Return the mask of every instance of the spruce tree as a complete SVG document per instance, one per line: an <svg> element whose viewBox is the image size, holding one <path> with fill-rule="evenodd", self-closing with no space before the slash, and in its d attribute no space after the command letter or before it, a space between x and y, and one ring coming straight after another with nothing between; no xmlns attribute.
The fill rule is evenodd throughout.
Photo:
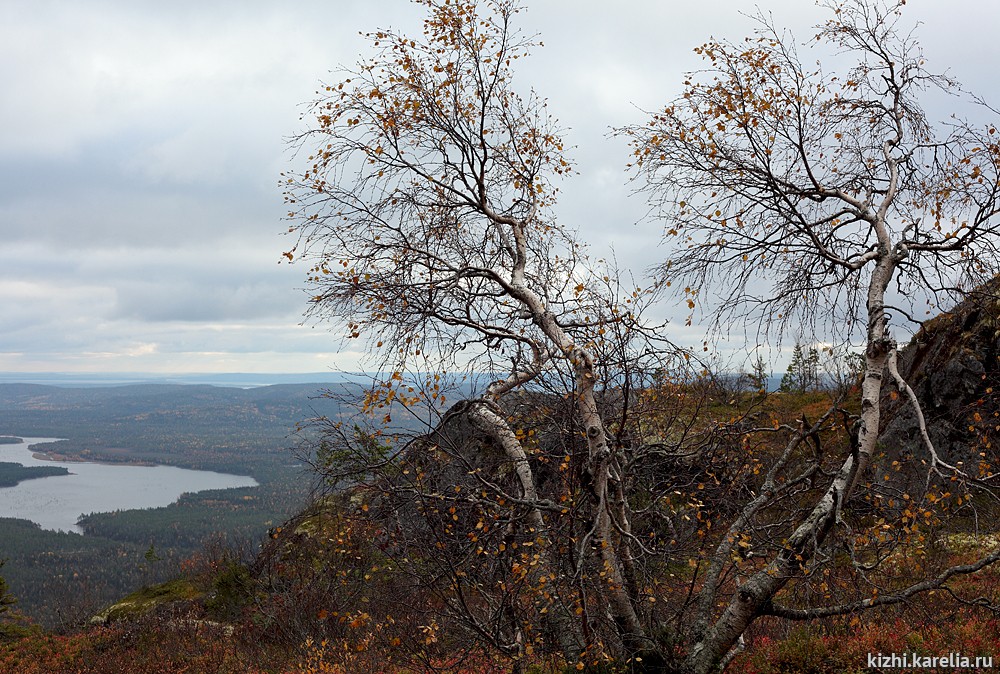
<svg viewBox="0 0 1000 674"><path fill-rule="evenodd" d="M780 391L785 392L803 393L819 388L819 351L814 347L810 347L807 352L800 343L796 342L793 351L791 361L780 383Z"/></svg>
<svg viewBox="0 0 1000 674"><path fill-rule="evenodd" d="M16 600L9 594L6 582L4 578L0 575L0 615L7 611L12 604L14 604ZM2 568L6 562L6 560L0 560L0 568Z"/></svg>

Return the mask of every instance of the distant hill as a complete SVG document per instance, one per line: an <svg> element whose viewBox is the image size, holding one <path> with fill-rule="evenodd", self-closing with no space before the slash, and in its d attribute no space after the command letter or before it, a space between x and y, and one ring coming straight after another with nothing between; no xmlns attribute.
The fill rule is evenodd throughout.
<svg viewBox="0 0 1000 674"><path fill-rule="evenodd" d="M152 383L169 384L200 384L244 388L281 384L316 384L321 385L348 382L367 382L367 375L359 373L328 372L314 373L174 373L170 374L150 373L52 373L0 372L0 384L11 383L41 384L64 387L102 387Z"/></svg>
<svg viewBox="0 0 1000 674"><path fill-rule="evenodd" d="M63 387L32 383L0 383L0 435L66 438L54 448L60 455L114 462L138 461L251 475L261 482L290 462L289 448L299 443L298 431L312 419L321 418L354 423L368 382L339 382L278 384L248 388L194 384L147 383L97 387ZM401 430L412 430L421 426L415 415L394 413L394 424Z"/></svg>
<svg viewBox="0 0 1000 674"><path fill-rule="evenodd" d="M293 434L304 420L322 416L336 418L351 416L357 411L354 405L363 389L360 385L344 383L314 384L284 384L245 389L204 385L142 384L86 388L69 388L27 383L0 383L0 435L67 438L56 448L63 455L83 455L92 460L119 461L145 461L191 468L243 472L262 479L291 460L287 448L294 444ZM334 392L339 399L323 397L324 390Z"/></svg>

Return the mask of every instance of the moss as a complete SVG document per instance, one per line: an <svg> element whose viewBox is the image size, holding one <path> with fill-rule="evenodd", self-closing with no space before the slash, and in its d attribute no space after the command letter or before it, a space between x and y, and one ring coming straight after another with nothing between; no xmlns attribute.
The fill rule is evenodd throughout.
<svg viewBox="0 0 1000 674"><path fill-rule="evenodd" d="M324 532L323 522L325 514L322 512L310 515L302 519L298 524L294 530L294 534L304 536L316 536Z"/></svg>
<svg viewBox="0 0 1000 674"><path fill-rule="evenodd" d="M130 594L118 602L105 609L91 619L91 623L98 624L103 624L128 618L132 618L147 614L158 607L172 602L185 601L196 599L204 595L193 583L184 579L176 579L162 584L145 587Z"/></svg>
<svg viewBox="0 0 1000 674"><path fill-rule="evenodd" d="M1000 534L985 534L979 535L963 533L953 533L942 536L939 542L947 551L955 553L965 553L974 551L981 554L994 549L1000 541Z"/></svg>
<svg viewBox="0 0 1000 674"><path fill-rule="evenodd" d="M0 622L0 643L15 641L26 638L39 636L44 632L40 626L26 622Z"/></svg>

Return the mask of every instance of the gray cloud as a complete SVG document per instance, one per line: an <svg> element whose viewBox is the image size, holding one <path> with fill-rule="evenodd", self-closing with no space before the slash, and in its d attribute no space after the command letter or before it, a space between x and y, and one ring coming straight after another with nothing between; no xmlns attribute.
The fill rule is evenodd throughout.
<svg viewBox="0 0 1000 674"><path fill-rule="evenodd" d="M329 71L355 62L365 43L357 32L392 25L414 33L420 31L420 9L404 0L362 3L345 0L278 3L267 0L178 0L167 3L38 1L0 3L0 282L0 370L315 370L330 366L354 369L358 356L355 344L341 345L334 329L301 327L303 268L276 265L289 242L281 237L283 208L278 179L290 159L283 140L302 128L299 115ZM613 6L603 1L528 0L521 26L547 44L520 67L519 82L549 99L551 112L561 120L581 174L565 182L557 216L591 242L594 256L605 256L613 245L619 262L641 278L644 270L664 257L656 222L640 222L646 210L625 182L626 147L620 139L606 137L609 127L635 122L679 92L684 72L701 66L692 48L714 35L738 40L753 29L753 21L738 12L752 8L741 0L682 4L640 0ZM990 95L997 81L992 67L1000 50L991 35L1000 18L1000 5L957 0L951 3L914 3L906 17L925 21L918 34L933 69L948 69L974 91ZM803 39L824 12L800 0L775 0L759 3ZM679 343L698 343L699 329L672 327Z"/></svg>
<svg viewBox="0 0 1000 674"><path fill-rule="evenodd" d="M169 321L208 322L240 320L244 321L272 317L288 317L290 304L289 294L272 283L261 282L252 284L236 283L215 284L210 281L175 281L168 286L154 281L139 280L129 282L117 288L117 301L113 317L152 322Z"/></svg>

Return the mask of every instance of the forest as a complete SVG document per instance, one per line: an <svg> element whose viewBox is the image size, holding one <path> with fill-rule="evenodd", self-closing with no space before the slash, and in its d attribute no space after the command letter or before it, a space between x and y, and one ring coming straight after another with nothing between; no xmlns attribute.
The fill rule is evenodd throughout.
<svg viewBox="0 0 1000 674"><path fill-rule="evenodd" d="M65 475L69 473L68 468L51 466L27 467L17 463L11 462L0 462L0 487L7 487L14 486L24 480L59 475Z"/></svg>
<svg viewBox="0 0 1000 674"><path fill-rule="evenodd" d="M295 429L303 420L325 415L335 418L342 413L338 396L352 393L352 386L340 383L325 388L322 384L279 385L248 389L160 384L111 387L69 388L22 384L0 384L0 428L23 435L67 438L62 442L38 448L73 459L114 462L150 462L189 468L248 474L262 481L294 460L285 449L293 445Z"/></svg>
<svg viewBox="0 0 1000 674"><path fill-rule="evenodd" d="M325 397L323 385L293 385L247 389L170 385L75 388L0 383L0 428L28 436L63 437L67 440L34 448L72 460L159 464L255 475L260 487L185 494L175 503L163 508L90 514L79 522L86 535L45 531L24 520L2 519L4 575L22 613L49 628L74 624L143 584L166 580L179 572L183 562L203 553L206 544L248 550L305 503L316 480L303 472L305 468L293 450L297 425L322 413L339 414L339 402ZM68 473L62 467L27 467L0 462L0 486L10 486L20 480ZM157 551L155 564L144 558L149 549Z"/></svg>

